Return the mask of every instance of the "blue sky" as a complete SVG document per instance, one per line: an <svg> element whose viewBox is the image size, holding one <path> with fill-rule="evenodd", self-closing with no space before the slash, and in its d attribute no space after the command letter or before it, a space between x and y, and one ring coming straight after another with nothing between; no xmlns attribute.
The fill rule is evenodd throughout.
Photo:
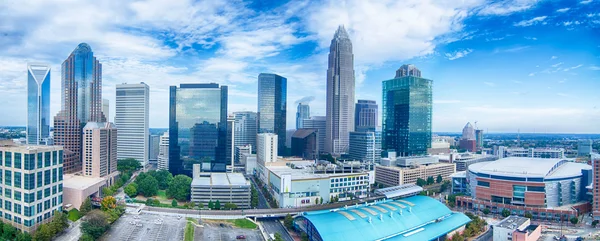
<svg viewBox="0 0 600 241"><path fill-rule="evenodd" d="M114 85L120 83L146 82L151 88L150 127L168 127L168 86L182 83L215 82L230 86L229 111L256 110L256 78L262 72L276 73L288 78L288 128L295 126L296 101L306 97L314 100L310 103L312 115L324 115L327 56L329 44L337 26L344 23L354 44L357 99L372 99L381 102L381 81L394 77L396 68L406 63L416 64L425 78L434 79L434 95L433 130L459 132L467 121L477 121L480 128L494 132L551 132L600 133L600 0L556 1L512 0L508 1L464 0L426 0L266 1L215 0L205 1L175 0L122 1L36 0L23 1L8 0L0 2L0 99L3 104L0 125L26 125L26 66L28 61L50 63L52 67L52 117L60 110L60 64L80 42L88 42L103 65L103 97L111 101L111 116L114 117Z"/></svg>

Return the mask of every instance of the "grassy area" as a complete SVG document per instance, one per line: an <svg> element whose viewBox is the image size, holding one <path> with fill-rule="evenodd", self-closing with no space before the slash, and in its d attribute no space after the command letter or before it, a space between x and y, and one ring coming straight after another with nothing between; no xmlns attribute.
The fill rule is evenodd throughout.
<svg viewBox="0 0 600 241"><path fill-rule="evenodd" d="M234 220L227 220L228 222L233 223L233 225L240 228L251 229L256 229L257 227L257 225L251 221L250 221L246 219L236 219Z"/></svg>
<svg viewBox="0 0 600 241"><path fill-rule="evenodd" d="M193 241L194 239L194 233L195 229L193 224L189 222L186 225L184 237L184 241Z"/></svg>
<svg viewBox="0 0 600 241"><path fill-rule="evenodd" d="M198 225L198 223L197 219L191 218L192 217L187 217L186 220L188 220L188 221L193 223L197 225Z"/></svg>
<svg viewBox="0 0 600 241"><path fill-rule="evenodd" d="M68 219L74 222L81 218L82 215L81 214L78 209L73 209L68 212Z"/></svg>
<svg viewBox="0 0 600 241"><path fill-rule="evenodd" d="M162 200L166 200L168 199L166 194L166 190L158 190L157 194L156 198L157 196L157 200L158 199L162 201Z"/></svg>

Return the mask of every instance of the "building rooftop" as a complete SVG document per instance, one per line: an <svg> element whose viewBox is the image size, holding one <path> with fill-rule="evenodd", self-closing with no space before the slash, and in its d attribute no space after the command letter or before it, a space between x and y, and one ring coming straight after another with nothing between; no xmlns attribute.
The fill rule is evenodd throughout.
<svg viewBox="0 0 600 241"><path fill-rule="evenodd" d="M64 174L63 184L64 188L68 188L80 190L84 190L88 188L98 184L107 181L103 178L97 177L79 176L81 175Z"/></svg>
<svg viewBox="0 0 600 241"><path fill-rule="evenodd" d="M242 173L200 173L200 175L193 178L191 186L210 186L215 185L224 186L247 185L249 185L249 181L245 179Z"/></svg>
<svg viewBox="0 0 600 241"><path fill-rule="evenodd" d="M529 219L528 218L512 215L502 220L494 226L509 229L516 229L525 223L529 221Z"/></svg>
<svg viewBox="0 0 600 241"><path fill-rule="evenodd" d="M311 129L304 128L296 130L292 136L292 138L305 138L310 135L316 132L318 130L316 129Z"/></svg>
<svg viewBox="0 0 600 241"><path fill-rule="evenodd" d="M365 173L356 173L358 172L351 173L345 172L347 173L314 173L312 168L308 168L294 169L287 166L267 166L267 168L277 176L281 177L282 174L291 174L292 180L315 179L319 179L332 177L347 176L352 176L362 174L367 174Z"/></svg>
<svg viewBox="0 0 600 241"><path fill-rule="evenodd" d="M380 165L375 167L377 167L393 169L404 170L418 169L421 168L423 169L436 167L443 166L449 166L456 165L453 163L431 163L433 164L423 165L418 165L414 167L410 167L394 166L388 166Z"/></svg>
<svg viewBox="0 0 600 241"><path fill-rule="evenodd" d="M403 185L396 186L385 188L383 188L375 190L375 193L378 194L383 195L387 198L394 198L412 195L415 195L423 191L423 188L415 184L405 184Z"/></svg>
<svg viewBox="0 0 600 241"><path fill-rule="evenodd" d="M473 164L468 167L469 171L484 174L505 176L530 177L554 179L579 176L582 175L581 170L587 170L591 169L591 166L586 164L573 162L568 160L562 159L532 158L526 157L507 157L495 161L487 162L482 162Z"/></svg>
<svg viewBox="0 0 600 241"><path fill-rule="evenodd" d="M337 209L308 212L297 218L305 219L316 228L323 241L338 240L383 240L412 241L433 240L470 222L469 218L465 214L453 212L440 202L432 198L423 196L414 196L398 200L388 200L374 204L360 205Z"/></svg>
<svg viewBox="0 0 600 241"><path fill-rule="evenodd" d="M451 178L466 178L466 171L458 171L460 172L456 172L450 175Z"/></svg>
<svg viewBox="0 0 600 241"><path fill-rule="evenodd" d="M12 141L3 141L0 145L0 149L7 151L25 153L39 152L64 150L62 146L44 145L39 145L19 144L15 143Z"/></svg>

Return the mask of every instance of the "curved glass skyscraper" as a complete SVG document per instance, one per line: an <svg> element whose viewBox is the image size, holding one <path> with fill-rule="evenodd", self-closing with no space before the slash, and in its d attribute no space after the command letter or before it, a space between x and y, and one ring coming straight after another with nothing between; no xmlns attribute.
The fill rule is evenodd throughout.
<svg viewBox="0 0 600 241"><path fill-rule="evenodd" d="M50 66L46 64L30 63L27 67L28 73L27 94L27 144L33 144L35 145L46 144L49 136L50 116L50 82L51 70Z"/></svg>
<svg viewBox="0 0 600 241"><path fill-rule="evenodd" d="M327 76L326 125L326 134L325 151L332 154L337 155L348 152L349 143L349 133L354 131L354 120L355 78L353 64L353 57L352 44L346 31L341 25L336 32L331 42L328 64Z"/></svg>
<svg viewBox="0 0 600 241"><path fill-rule="evenodd" d="M275 133L278 137L278 143L279 153L285 155L286 145L286 127L287 105L287 79L279 75L267 73L261 73L258 77L258 133Z"/></svg>

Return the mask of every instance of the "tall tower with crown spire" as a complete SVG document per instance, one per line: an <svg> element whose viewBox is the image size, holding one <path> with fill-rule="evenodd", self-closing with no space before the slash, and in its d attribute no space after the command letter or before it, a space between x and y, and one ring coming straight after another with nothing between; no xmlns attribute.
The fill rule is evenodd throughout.
<svg viewBox="0 0 600 241"><path fill-rule="evenodd" d="M325 151L334 155L339 155L347 152L349 143L349 133L354 131L354 110L355 90L354 59L352 48L352 44L348 34L343 26L339 26L331 42L328 63L327 78L326 123L326 132Z"/></svg>

